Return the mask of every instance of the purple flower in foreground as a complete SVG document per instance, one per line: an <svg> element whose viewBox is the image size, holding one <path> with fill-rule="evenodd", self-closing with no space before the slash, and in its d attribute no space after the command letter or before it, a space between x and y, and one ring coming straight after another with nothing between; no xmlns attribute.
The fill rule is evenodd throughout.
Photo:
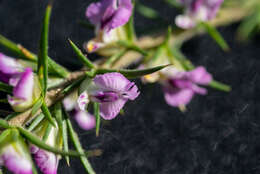
<svg viewBox="0 0 260 174"><path fill-rule="evenodd" d="M30 150L33 155L35 161L37 165L43 174L56 174L57 172L58 165L60 156L51 152L41 149L34 145L30 145ZM50 131L49 135L46 141L46 144L50 145L48 146L56 147L60 148L62 144L61 140L59 137L58 128L56 127L52 127ZM47 125L49 123L46 119L45 122L37 129L34 132L37 136L42 137L43 137L46 131Z"/></svg>
<svg viewBox="0 0 260 174"><path fill-rule="evenodd" d="M167 78L163 83L164 93L166 102L170 105L175 107L187 105L191 100L195 93L196 94L206 95L207 91L206 89L198 86L197 84L202 85L208 85L212 80L212 76L206 71L204 67L200 66L193 70L188 72L179 72L167 77Z"/></svg>
<svg viewBox="0 0 260 174"><path fill-rule="evenodd" d="M208 21L214 18L215 18L216 15L223 1L224 0L179 0L179 2L185 6L185 13L184 15L180 15L176 17L175 21L178 26L185 29L194 27L196 25L197 21Z"/></svg>
<svg viewBox="0 0 260 174"><path fill-rule="evenodd" d="M15 174L32 174L32 163L29 155L25 152L23 148L20 144L16 142L13 142L3 147L0 147L1 148L0 153L0 166L3 165L9 170Z"/></svg>
<svg viewBox="0 0 260 174"><path fill-rule="evenodd" d="M44 174L55 174L57 173L57 169L59 160L57 156L57 155L53 154L55 153L50 152L40 149L37 147L33 145L32 145L30 149L31 153L34 155L34 159L37 165L42 172Z"/></svg>
<svg viewBox="0 0 260 174"><path fill-rule="evenodd" d="M121 74L119 73L107 73L105 74L96 76L91 84L86 87L87 88L85 92L84 92L79 96L78 103L84 111L85 101L85 99L88 98L92 101L101 103L100 104L100 114L104 119L109 120L110 120L116 117L122 108L128 100L133 100L137 98L139 94L137 86L132 82L131 82Z"/></svg>
<svg viewBox="0 0 260 174"><path fill-rule="evenodd" d="M22 111L30 107L33 103L33 97L34 83L34 79L33 72L31 68L26 68L24 72L20 74L20 76L17 80L13 89L13 96L9 96L8 94L8 101L9 103L13 108L16 112Z"/></svg>
<svg viewBox="0 0 260 174"><path fill-rule="evenodd" d="M117 41L121 34L122 34L119 29L118 31L115 30L119 28L127 23L132 13L132 9L133 7L131 1L132 0L102 0L102 1L90 4L86 11L86 15L92 24L94 24L96 28L96 32L97 38L91 41L87 44L87 48L88 52L92 52L104 46L108 43L115 41Z"/></svg>

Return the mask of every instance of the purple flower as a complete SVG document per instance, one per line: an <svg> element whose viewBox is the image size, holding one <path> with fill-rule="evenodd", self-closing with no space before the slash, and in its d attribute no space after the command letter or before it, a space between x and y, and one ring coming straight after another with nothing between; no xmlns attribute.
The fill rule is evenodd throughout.
<svg viewBox="0 0 260 174"><path fill-rule="evenodd" d="M118 40L119 34L120 36L120 31L116 31L115 29L126 24L128 21L132 13L132 9L133 7L131 3L131 0L102 0L102 1L90 4L86 11L86 15L90 22L95 25L96 29L97 38L91 41L87 44L87 48L88 52L92 52L95 51L101 47L105 46L105 44Z"/></svg>
<svg viewBox="0 0 260 174"><path fill-rule="evenodd" d="M25 153L26 152L22 149L21 145L15 142L14 142L2 147L1 146L0 155L0 166L3 165L9 170L15 174L32 174L32 163L29 155Z"/></svg>
<svg viewBox="0 0 260 174"><path fill-rule="evenodd" d="M85 130L89 130L95 128L96 124L96 121L94 116L89 113L85 111L79 110L79 109L75 111L75 113L74 117L76 121L81 128Z"/></svg>
<svg viewBox="0 0 260 174"><path fill-rule="evenodd" d="M33 155L35 161L37 165L43 174L56 174L57 172L58 165L60 156L51 152L41 149L34 145L30 145L30 150ZM59 130L56 123L56 127L54 127L52 126L48 137L46 141L46 144L53 147L61 148L62 144L62 142L59 136ZM49 123L47 120L44 120L40 126L36 129L34 131L35 134L41 138L43 137L45 133Z"/></svg>
<svg viewBox="0 0 260 174"><path fill-rule="evenodd" d="M40 149L37 147L33 145L31 145L30 150L33 155L34 155L34 159L37 165L43 174L55 174L57 173L57 169L59 161L58 156L51 152L50 152Z"/></svg>
<svg viewBox="0 0 260 174"><path fill-rule="evenodd" d="M207 91L206 89L198 86L197 84L202 85L207 85L211 82L212 78L212 76L206 71L204 67L201 66L189 72L179 72L167 77L163 84L164 94L166 102L170 105L175 107L187 105L191 100L194 95L195 94L199 94L204 95L208 92Z"/></svg>
<svg viewBox="0 0 260 174"><path fill-rule="evenodd" d="M33 104L33 97L34 83L34 79L33 72L31 68L26 68L23 73L22 72L19 76L19 78L17 78L15 83L12 83L15 85L13 89L13 96L9 96L8 94L8 101L15 111L20 112L18 111L23 111L28 108Z"/></svg>
<svg viewBox="0 0 260 174"><path fill-rule="evenodd" d="M214 18L215 18L216 15L223 1L224 0L179 0L180 3L184 5L185 9L185 13L184 15L180 15L176 17L175 21L178 26L185 29L194 27L196 25L197 21L208 21Z"/></svg>
<svg viewBox="0 0 260 174"><path fill-rule="evenodd" d="M125 78L122 74L118 73L108 73L101 75L97 75L94 79L92 83L88 85L86 91L81 94L78 100L78 104L81 105L81 109L85 109L83 102L88 98L92 101L100 103L100 114L104 119L109 120L113 119L117 116L121 109L129 99L133 100L138 97L139 94L137 86L132 82Z"/></svg>
<svg viewBox="0 0 260 174"><path fill-rule="evenodd" d="M14 59L7 56L1 53L0 54L0 81L10 84L10 85L13 84L12 81L16 81L17 77L19 77L19 74L23 71L23 67Z"/></svg>

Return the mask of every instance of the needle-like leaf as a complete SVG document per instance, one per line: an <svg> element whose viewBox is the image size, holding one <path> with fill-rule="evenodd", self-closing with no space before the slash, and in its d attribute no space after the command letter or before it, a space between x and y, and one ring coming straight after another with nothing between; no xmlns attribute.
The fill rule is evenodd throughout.
<svg viewBox="0 0 260 174"><path fill-rule="evenodd" d="M95 102L94 105L94 113L96 120L96 136L99 136L100 124L101 120L100 113L99 103Z"/></svg>

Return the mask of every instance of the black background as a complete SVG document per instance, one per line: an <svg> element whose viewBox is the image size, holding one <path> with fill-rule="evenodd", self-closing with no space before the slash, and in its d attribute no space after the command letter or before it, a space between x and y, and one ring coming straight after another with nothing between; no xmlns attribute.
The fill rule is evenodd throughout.
<svg viewBox="0 0 260 174"><path fill-rule="evenodd" d="M88 149L101 148L104 152L101 157L95 157L90 160L97 174L149 174L199 174L251 174L260 172L260 141L259 96L259 92L260 44L259 37L244 45L234 40L237 24L219 29L233 50L229 52L223 52L208 35L199 36L186 43L183 48L184 53L197 65L204 65L213 74L216 79L231 85L233 89L229 94L210 89L207 96L196 96L189 105L187 113L182 113L177 109L166 105L159 85L142 85L137 81L141 94L136 101L127 103L124 116L120 116L106 124L102 125L100 137L96 138L93 131L82 131L77 128L84 147ZM49 53L51 57L63 65L72 70L80 68L80 64L75 57L67 41L68 37L79 45L93 37L93 31L84 28L79 25L79 20L85 20L85 9L91 1L87 0L55 0L51 21ZM41 21L47 1L39 0L0 0L0 33L10 39L21 44L30 50L37 52ZM177 11L161 1L146 1L144 3L159 9L164 19L173 22ZM58 173L85 173L78 159L72 158L70 168L66 166L64 160L60 162ZM148 20L138 15L135 22L139 32L149 25L151 29L158 26L157 20ZM97 56L92 56L93 60Z"/></svg>

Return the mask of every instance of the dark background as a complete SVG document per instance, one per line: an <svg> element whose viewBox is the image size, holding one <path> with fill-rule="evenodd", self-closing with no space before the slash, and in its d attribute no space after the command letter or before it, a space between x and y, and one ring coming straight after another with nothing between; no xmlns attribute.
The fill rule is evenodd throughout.
<svg viewBox="0 0 260 174"><path fill-rule="evenodd" d="M259 51L260 45L259 36L246 44L242 44L236 41L234 36L238 24L219 29L233 50L229 52L224 52L206 35L196 37L184 45L183 52L197 65L204 65L213 74L216 79L231 85L233 89L229 94L210 89L207 96L196 96L189 105L187 113L182 113L177 109L166 105L159 85L142 85L138 82L141 94L136 101L127 103L124 116L120 116L101 127L100 137L96 138L93 131L79 131L80 138L86 149L100 148L104 150L102 157L95 157L90 160L97 174L198 174L256 174L260 172L260 122L259 113L260 109L259 98L259 72L260 64ZM72 70L80 68L80 64L75 57L67 41L69 37L79 45L93 37L93 31L84 28L79 25L79 20L85 20L85 9L91 1L87 0L55 0L51 21L49 53L51 57L63 65ZM10 39L21 44L30 50L37 52L41 21L47 1L39 0L0 0L0 33ZM145 4L159 9L164 19L172 23L177 11L162 1L152 1L145 0ZM73 158L70 168L66 166L64 160L60 162L58 173L85 173L78 159ZM137 15L136 22L139 31L143 31L143 28L149 26L151 29L159 25L155 20L149 20ZM93 60L96 56L91 56Z"/></svg>

